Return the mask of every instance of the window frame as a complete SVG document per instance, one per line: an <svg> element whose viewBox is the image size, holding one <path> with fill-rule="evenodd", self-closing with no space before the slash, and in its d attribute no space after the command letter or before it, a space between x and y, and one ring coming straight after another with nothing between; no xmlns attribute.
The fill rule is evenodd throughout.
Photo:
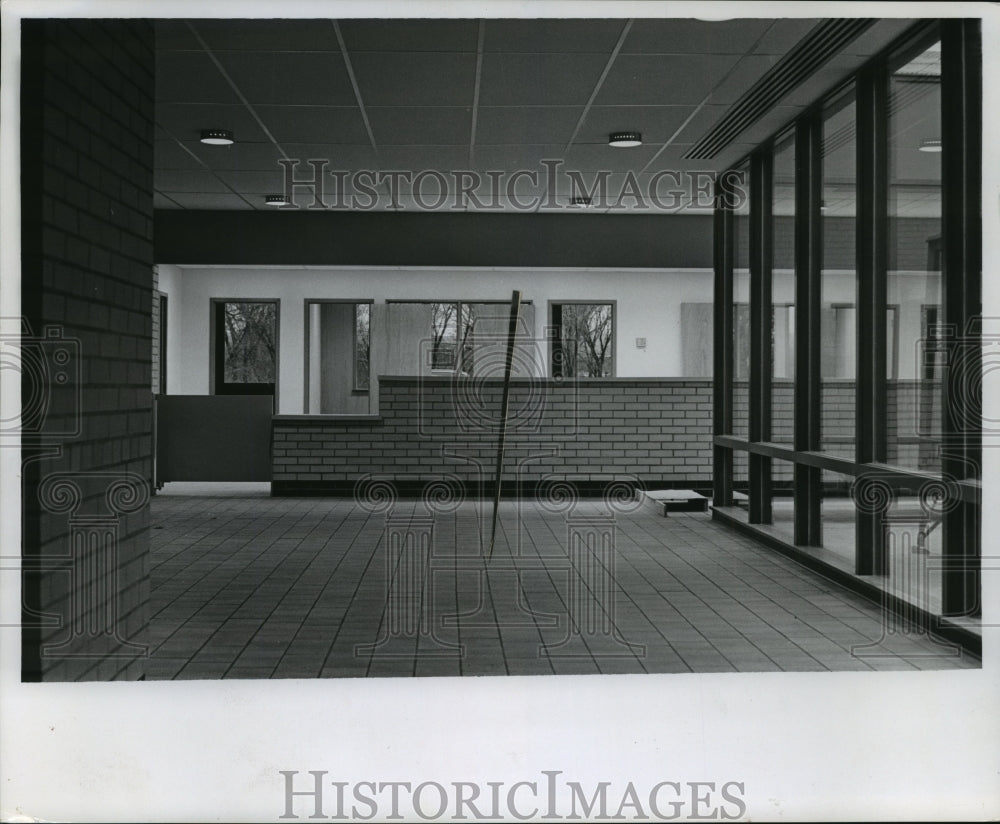
<svg viewBox="0 0 1000 824"><path fill-rule="evenodd" d="M394 298L385 300L385 304L453 304L457 305L456 326L456 353L459 353L465 341L464 335L459 335L465 311L465 307L472 304L485 305L498 305L510 307L511 299L418 299ZM461 366L463 358L456 358L451 368L432 368L432 373L444 374L457 372ZM529 299L521 299L520 305L533 305L533 301Z"/></svg>
<svg viewBox="0 0 1000 824"><path fill-rule="evenodd" d="M618 377L618 299L549 299L547 303L547 325L545 329L545 335L549 342L548 351L548 373L551 378L558 379L591 379L596 380L614 378ZM561 320L557 323L555 316L555 308L566 305L609 305L611 309L611 323L612 327L611 338L612 349L609 375L597 377L586 376L570 378L555 374L555 363L556 341L561 338Z"/></svg>
<svg viewBox="0 0 1000 824"><path fill-rule="evenodd" d="M268 394L273 396L277 408L280 379L281 298L233 297L214 297L210 299L209 350L209 395L247 395ZM224 379L225 344L222 335L225 324L220 324L220 314L225 311L225 305L230 303L247 304L273 304L275 308L274 340L275 344L274 367L274 383L227 383Z"/></svg>
<svg viewBox="0 0 1000 824"><path fill-rule="evenodd" d="M311 330L310 307L314 305L333 304L345 304L374 306L375 300L370 298L363 299L341 298L305 298L303 304L303 406L304 414L309 414L308 410L310 406L310 377L312 366L311 361L310 342ZM370 389L357 389L356 358L356 345L357 323L355 310L355 317L352 329L352 337L351 394L358 395L370 395ZM370 347L369 349L369 383L371 380ZM368 320L371 325L371 313ZM369 325L369 337L372 329Z"/></svg>

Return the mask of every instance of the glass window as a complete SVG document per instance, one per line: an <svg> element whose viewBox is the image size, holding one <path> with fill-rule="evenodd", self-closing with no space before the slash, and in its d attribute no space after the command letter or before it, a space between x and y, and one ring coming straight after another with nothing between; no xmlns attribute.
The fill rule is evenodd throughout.
<svg viewBox="0 0 1000 824"><path fill-rule="evenodd" d="M273 394L276 374L277 352L277 303L273 301L216 301L215 306L215 394Z"/></svg>
<svg viewBox="0 0 1000 824"><path fill-rule="evenodd" d="M432 330L432 369L439 370L452 370L456 368L456 359L459 336L460 304L456 302L440 302L431 304Z"/></svg>
<svg viewBox="0 0 1000 824"><path fill-rule="evenodd" d="M857 296L856 249L857 172L856 101L853 93L836 102L822 114L822 188L821 205L822 239L820 338L821 421L820 434L821 450L851 460L855 457Z"/></svg>
<svg viewBox="0 0 1000 824"><path fill-rule="evenodd" d="M927 505L916 489L898 488L885 515L884 530L885 551L888 555L888 590L897 597L933 613L941 613L942 540L943 536L941 512Z"/></svg>
<svg viewBox="0 0 1000 824"><path fill-rule="evenodd" d="M354 387L356 391L368 391L370 387L370 337L371 305L367 303L357 303L355 307L354 368Z"/></svg>
<svg viewBox="0 0 1000 824"><path fill-rule="evenodd" d="M388 302L387 320L386 357L394 374L425 374L443 372L495 377L502 376L510 321L510 301L408 301L392 300ZM534 306L531 300L521 300L518 316L515 353L511 366L513 376L540 375L542 357L534 340Z"/></svg>
<svg viewBox="0 0 1000 824"><path fill-rule="evenodd" d="M822 546L833 554L846 568L853 568L855 560L856 533L855 529L856 517L856 505L853 492L855 477L823 469L821 475L822 498L821 503L821 538Z"/></svg>
<svg viewBox="0 0 1000 824"><path fill-rule="evenodd" d="M789 543L794 543L794 464L788 461L772 459L771 467L772 471L772 497L771 501L773 533Z"/></svg>
<svg viewBox="0 0 1000 824"><path fill-rule="evenodd" d="M794 418L795 323L795 138L790 138L776 145L774 153L772 199L772 348L771 441L788 445L793 444Z"/></svg>
<svg viewBox="0 0 1000 824"><path fill-rule="evenodd" d="M924 471L938 471L941 418L941 356L934 350L941 307L941 147L940 42L934 42L901 54L890 62L888 109L888 199L887 302L898 307L894 333L898 338L898 370L887 386L887 462Z"/></svg>
<svg viewBox="0 0 1000 824"><path fill-rule="evenodd" d="M614 307L613 303L552 303L553 340L552 355L552 371L554 377L609 377L614 375L614 354L615 332Z"/></svg>

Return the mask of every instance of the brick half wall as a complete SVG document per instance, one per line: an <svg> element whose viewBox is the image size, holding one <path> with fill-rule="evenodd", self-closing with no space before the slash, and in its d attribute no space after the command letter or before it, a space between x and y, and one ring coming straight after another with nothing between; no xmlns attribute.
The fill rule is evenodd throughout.
<svg viewBox="0 0 1000 824"><path fill-rule="evenodd" d="M712 384L711 380L658 379L595 379L591 380L515 379L511 385L502 485L504 494L525 494L550 480L569 480L581 491L600 492L612 481L638 482L648 488L693 487L706 492L711 488L712 443L711 422ZM381 377L379 381L380 416L363 417L275 416L273 435L273 495L351 495L365 480L391 480L398 491L419 493L428 483L445 479L461 484L467 494L493 494L503 381L442 378Z"/></svg>
<svg viewBox="0 0 1000 824"><path fill-rule="evenodd" d="M591 380L513 379L502 482L504 495L533 494L540 483L566 479L586 494L602 493L610 482L620 480L650 488L694 488L707 494L711 488L712 456L712 381L693 379L597 379ZM447 479L461 484L467 494L493 494L502 385L499 380L454 380L450 378L381 377L379 416L275 416L273 428L273 495L351 495L360 490L359 482L389 480L400 493L418 494L431 482ZM889 385L888 436L892 462L931 472L938 466L938 441L926 434L940 427L937 404L929 404L922 416L918 414L918 382L893 380ZM832 381L823 383L824 450L832 455L854 457L854 381ZM793 387L790 381L775 384L773 441L792 444ZM775 459L772 470L775 485L788 489L792 478L792 463ZM940 391L935 383L924 384L922 392L935 399ZM745 469L736 473L737 487L745 488Z"/></svg>

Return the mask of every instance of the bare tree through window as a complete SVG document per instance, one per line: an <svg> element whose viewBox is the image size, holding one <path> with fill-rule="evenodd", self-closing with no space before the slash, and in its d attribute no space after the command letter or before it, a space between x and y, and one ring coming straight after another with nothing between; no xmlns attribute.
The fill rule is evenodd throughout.
<svg viewBox="0 0 1000 824"><path fill-rule="evenodd" d="M370 304L364 303L355 304L355 367L354 371L355 381L354 388L359 391L367 391L370 387L370 323L371 309Z"/></svg>
<svg viewBox="0 0 1000 824"><path fill-rule="evenodd" d="M613 305L609 303L577 304L571 302L553 305L553 318L556 328L556 337L553 355L553 368L555 376L568 377L611 377L614 372L613 348L614 344L614 318Z"/></svg>
<svg viewBox="0 0 1000 824"><path fill-rule="evenodd" d="M275 380L276 348L276 329L277 307L274 302L224 302L222 310L224 355L223 360L223 379L225 384L273 384Z"/></svg>
<svg viewBox="0 0 1000 824"><path fill-rule="evenodd" d="M458 337L459 303L432 303L432 334L433 338L432 359L432 369L455 369L456 346Z"/></svg>

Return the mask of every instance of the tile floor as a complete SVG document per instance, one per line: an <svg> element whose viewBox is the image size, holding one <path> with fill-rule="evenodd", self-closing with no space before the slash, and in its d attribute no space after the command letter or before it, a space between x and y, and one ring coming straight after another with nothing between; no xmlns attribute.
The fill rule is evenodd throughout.
<svg viewBox="0 0 1000 824"><path fill-rule="evenodd" d="M146 670L148 679L419 676L935 669L979 667L979 661L929 637L920 627L902 626L871 603L697 513L673 513L666 519L643 509L611 513L601 501L581 501L568 513L530 501L503 502L494 554L486 561L491 503L474 501L431 514L421 501L398 501L390 513L366 511L350 500L269 498L265 490L169 486L153 500L151 659Z"/></svg>

